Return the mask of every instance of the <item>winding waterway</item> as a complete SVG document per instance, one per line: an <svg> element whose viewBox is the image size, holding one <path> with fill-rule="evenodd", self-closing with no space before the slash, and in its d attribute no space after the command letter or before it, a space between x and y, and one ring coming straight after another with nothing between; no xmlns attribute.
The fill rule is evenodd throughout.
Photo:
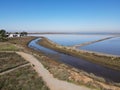
<svg viewBox="0 0 120 90"><path fill-rule="evenodd" d="M81 70L86 71L86 72L94 74L94 75L102 77L107 80L111 81L118 82L120 83L120 71L110 69L94 63L90 62L86 60L85 60L75 57L61 53L55 51L44 47L37 44L37 42L41 40L39 37L38 39L32 40L29 44L28 46L31 48L32 48L38 51L42 52L49 57L56 59L57 57L57 60L64 63L74 67Z"/></svg>

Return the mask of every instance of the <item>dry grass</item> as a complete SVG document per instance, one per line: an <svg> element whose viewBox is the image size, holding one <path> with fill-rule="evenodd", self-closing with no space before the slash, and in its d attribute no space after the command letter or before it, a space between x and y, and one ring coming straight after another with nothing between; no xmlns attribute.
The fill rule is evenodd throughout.
<svg viewBox="0 0 120 90"><path fill-rule="evenodd" d="M20 56L15 53L11 52L0 52L0 72L2 72L15 67L28 63L26 60L25 60Z"/></svg>
<svg viewBox="0 0 120 90"><path fill-rule="evenodd" d="M29 66L25 67L24 67L17 70L13 71L10 73L0 76L0 90L49 90L45 84L42 80L42 78L40 78L34 70Z"/></svg>
<svg viewBox="0 0 120 90"><path fill-rule="evenodd" d="M27 46L30 41L36 38L37 37L28 36L30 37L26 36L28 37L22 37L12 38L8 40L8 42L14 44L15 45L19 45L17 46L22 47L29 48Z"/></svg>
<svg viewBox="0 0 120 90"><path fill-rule="evenodd" d="M19 49L13 45L9 43L5 42L1 42L0 45L0 51L18 51Z"/></svg>

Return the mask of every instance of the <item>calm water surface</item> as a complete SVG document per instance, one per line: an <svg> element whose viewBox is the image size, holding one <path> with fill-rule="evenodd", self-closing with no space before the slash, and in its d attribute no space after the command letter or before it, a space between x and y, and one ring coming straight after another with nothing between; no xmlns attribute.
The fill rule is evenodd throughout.
<svg viewBox="0 0 120 90"><path fill-rule="evenodd" d="M28 46L31 48L32 48L38 51L42 52L49 57L50 57L54 59L58 58L57 59L57 60L64 63L72 66L78 69L83 70L89 73L92 73L98 76L105 78L107 80L113 81L116 82L120 82L120 71L113 70L102 66L97 64L95 64L85 60L71 56L57 52L53 50L43 47L37 44L36 42L37 42L41 39L37 39L32 41L31 41Z"/></svg>
<svg viewBox="0 0 120 90"><path fill-rule="evenodd" d="M117 38L114 38L107 40L99 42L85 46L81 47L78 47L78 49L88 50L93 51L105 53L110 54L116 55L120 55L120 37L115 37Z"/></svg>
<svg viewBox="0 0 120 90"><path fill-rule="evenodd" d="M77 35L73 34L32 34L29 36L42 36L46 37L51 40L61 45L68 46L73 46L74 45L83 43L92 41L100 39L111 36L109 35L81 35L75 34Z"/></svg>

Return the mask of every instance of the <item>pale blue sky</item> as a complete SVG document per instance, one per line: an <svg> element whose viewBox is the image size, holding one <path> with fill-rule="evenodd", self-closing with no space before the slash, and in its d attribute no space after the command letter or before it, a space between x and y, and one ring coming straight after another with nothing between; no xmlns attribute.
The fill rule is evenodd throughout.
<svg viewBox="0 0 120 90"><path fill-rule="evenodd" d="M120 0L0 0L0 29L5 29L8 31L19 31L38 32L120 32Z"/></svg>

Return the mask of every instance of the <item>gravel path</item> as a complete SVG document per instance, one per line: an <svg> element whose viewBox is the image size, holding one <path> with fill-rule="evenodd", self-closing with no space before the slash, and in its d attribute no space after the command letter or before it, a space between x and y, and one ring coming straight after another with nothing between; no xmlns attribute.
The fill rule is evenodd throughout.
<svg viewBox="0 0 120 90"><path fill-rule="evenodd" d="M82 86L78 86L74 84L60 80L57 79L52 76L52 74L50 74L50 72L44 68L44 66L32 55L22 52L17 52L17 54L21 55L24 59L30 62L33 66L33 67L39 75L40 76L44 79L43 80L50 89L51 90L91 90L89 88Z"/></svg>

